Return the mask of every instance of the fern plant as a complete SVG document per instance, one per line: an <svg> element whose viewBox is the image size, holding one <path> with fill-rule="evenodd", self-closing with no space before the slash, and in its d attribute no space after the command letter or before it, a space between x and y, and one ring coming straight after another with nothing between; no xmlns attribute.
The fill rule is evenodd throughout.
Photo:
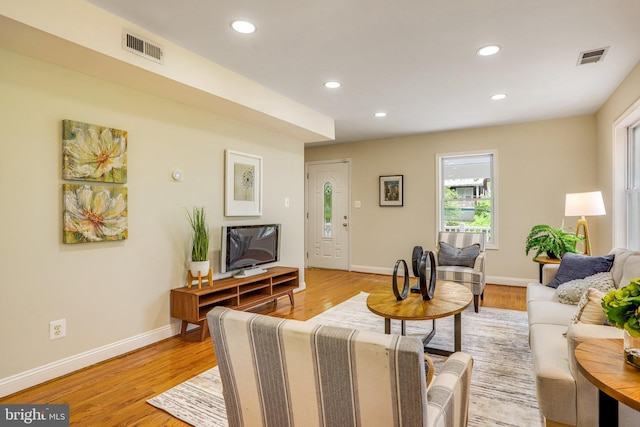
<svg viewBox="0 0 640 427"><path fill-rule="evenodd" d="M566 232L560 228L554 228L548 225L540 224L533 227L527 237L525 251L527 256L531 250L536 250L534 258L545 252L551 258L560 258L566 253L577 253L576 244L585 238L582 236L578 236L572 233Z"/></svg>
<svg viewBox="0 0 640 427"><path fill-rule="evenodd" d="M195 262L204 261L208 260L209 239L210 233L209 228L206 222L206 216L204 207L194 207L191 215L187 210L187 213L192 230L192 247L191 260Z"/></svg>

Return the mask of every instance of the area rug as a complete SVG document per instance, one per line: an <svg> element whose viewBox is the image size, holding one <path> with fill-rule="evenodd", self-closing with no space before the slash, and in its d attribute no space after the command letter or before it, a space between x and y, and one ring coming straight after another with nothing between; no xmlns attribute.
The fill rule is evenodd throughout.
<svg viewBox="0 0 640 427"><path fill-rule="evenodd" d="M474 360L469 409L469 427L493 426L542 427L543 422L537 406L531 356L528 344L528 332L526 312L481 307L479 313L475 313L471 305L462 314L462 351L471 354ZM227 426L226 414L218 369L215 367L149 400L150 404L196 427ZM363 292L309 320L317 324L348 327L364 330L384 331L384 319L370 312L366 306L367 293ZM437 331L429 346L451 351L453 344L453 317L436 320ZM424 336L431 330L432 321L408 321L407 326L407 335ZM432 355L437 373L446 357ZM392 321L392 332L400 333L400 321Z"/></svg>

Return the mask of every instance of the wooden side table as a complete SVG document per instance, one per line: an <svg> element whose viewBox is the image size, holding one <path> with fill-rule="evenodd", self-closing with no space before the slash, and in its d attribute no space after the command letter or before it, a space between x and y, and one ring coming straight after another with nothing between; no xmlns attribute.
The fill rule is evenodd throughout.
<svg viewBox="0 0 640 427"><path fill-rule="evenodd" d="M593 339L580 344L576 347L575 355L579 371L592 383L599 389L599 427L609 427L618 425L618 401L640 412L640 370L626 363L624 359L623 344L623 339Z"/></svg>
<svg viewBox="0 0 640 427"><path fill-rule="evenodd" d="M538 263L539 265L539 283L542 283L543 277L543 265L548 264L559 264L561 263L561 259L555 258L550 258L547 256L539 256L535 258L534 257L533 261Z"/></svg>
<svg viewBox="0 0 640 427"><path fill-rule="evenodd" d="M462 285L447 281L437 281L434 298L425 302L420 294L410 293L403 301L397 301L391 286L386 286L372 292L367 299L367 306L369 310L385 318L385 333L390 333L390 319L401 320L401 329L403 336L405 333L405 320L433 320L433 327L431 332L424 338L425 346L434 335L436 330L435 319L454 315L454 351L461 351L461 312L473 301L473 295L469 289ZM439 349L425 347L425 351L435 354L448 356L453 352Z"/></svg>

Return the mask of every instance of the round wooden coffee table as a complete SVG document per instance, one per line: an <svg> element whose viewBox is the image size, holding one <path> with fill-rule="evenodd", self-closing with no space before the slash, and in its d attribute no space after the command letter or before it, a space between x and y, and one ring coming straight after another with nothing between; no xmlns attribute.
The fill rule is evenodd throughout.
<svg viewBox="0 0 640 427"><path fill-rule="evenodd" d="M592 383L599 389L599 426L618 426L618 401L640 412L640 369L634 367L625 362L623 351L623 339L592 339L579 344L574 352L579 371Z"/></svg>
<svg viewBox="0 0 640 427"><path fill-rule="evenodd" d="M385 333L390 333L392 319L401 321L401 329L403 336L406 332L405 321L410 320L433 320L433 329L424 339L426 351L434 354L449 355L453 352L426 347L429 342L435 334L436 330L435 319L454 315L454 351L461 351L461 312L470 305L473 299L473 295L469 289L462 285L447 281L437 281L434 298L428 301L423 301L421 294L411 293L403 301L397 301L390 285L371 292L367 299L367 306L369 310L385 318Z"/></svg>

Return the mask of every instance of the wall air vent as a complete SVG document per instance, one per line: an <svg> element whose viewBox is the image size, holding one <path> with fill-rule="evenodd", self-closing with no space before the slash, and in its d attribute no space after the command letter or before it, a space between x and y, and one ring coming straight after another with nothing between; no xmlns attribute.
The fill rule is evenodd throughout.
<svg viewBox="0 0 640 427"><path fill-rule="evenodd" d="M584 51L579 54L577 65L581 65L593 63L597 63L602 61L608 51L609 47L604 47L606 48L601 48L588 51Z"/></svg>
<svg viewBox="0 0 640 427"><path fill-rule="evenodd" d="M122 48L130 52L137 54L155 62L163 64L163 48L158 44L145 39L131 33L125 30L122 34Z"/></svg>

